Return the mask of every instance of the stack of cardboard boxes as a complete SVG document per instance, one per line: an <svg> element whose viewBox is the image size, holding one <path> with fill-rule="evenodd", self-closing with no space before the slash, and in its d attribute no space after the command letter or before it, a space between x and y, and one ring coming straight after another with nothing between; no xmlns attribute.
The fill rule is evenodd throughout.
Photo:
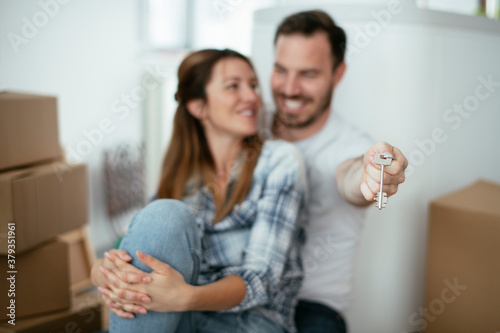
<svg viewBox="0 0 500 333"><path fill-rule="evenodd" d="M101 305L96 295L82 292L90 287L90 270L94 256L86 229L88 218L88 187L86 165L70 165L63 161L58 136L57 101L55 97L8 92L0 92L0 310L0 332L35 332L64 331L93 332L101 329Z"/></svg>

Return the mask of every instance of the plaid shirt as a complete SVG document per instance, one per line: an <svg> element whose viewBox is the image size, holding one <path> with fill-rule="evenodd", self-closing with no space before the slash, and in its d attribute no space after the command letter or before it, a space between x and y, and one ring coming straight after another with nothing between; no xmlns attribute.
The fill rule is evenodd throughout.
<svg viewBox="0 0 500 333"><path fill-rule="evenodd" d="M250 309L257 309L261 313L282 326L289 332L296 332L293 318L297 295L302 281L303 273L300 255L300 248L304 240L302 225L306 220L305 203L307 190L305 171L299 152L290 144L283 141L274 140L265 142L254 172L252 186L245 200L234 208L228 216L218 223L212 224L215 213L215 208L212 194L204 187L193 195L185 197L183 201L191 207L196 217L200 232L202 248L200 276L198 281L200 285L210 283L230 275L239 275L246 284L246 296L239 305L227 311L232 312L240 312ZM234 170L229 183L229 189L235 177ZM246 317L241 316L242 326Z"/></svg>

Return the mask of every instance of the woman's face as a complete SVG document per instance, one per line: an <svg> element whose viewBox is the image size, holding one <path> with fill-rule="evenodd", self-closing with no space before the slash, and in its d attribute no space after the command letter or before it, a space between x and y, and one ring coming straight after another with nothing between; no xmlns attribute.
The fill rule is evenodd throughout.
<svg viewBox="0 0 500 333"><path fill-rule="evenodd" d="M253 135L257 132L257 117L261 103L261 99L257 91L258 85L256 75L248 63L241 59L237 58L225 58L216 63L212 71L212 76L206 87L207 100L204 106L204 116L202 121L207 135L213 134L226 136L230 136L240 139Z"/></svg>

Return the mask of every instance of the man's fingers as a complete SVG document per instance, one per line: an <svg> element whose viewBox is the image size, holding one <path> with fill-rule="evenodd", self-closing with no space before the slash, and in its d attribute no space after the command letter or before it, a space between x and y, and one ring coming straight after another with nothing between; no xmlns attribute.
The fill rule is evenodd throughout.
<svg viewBox="0 0 500 333"><path fill-rule="evenodd" d="M373 192L371 191L366 182L365 180L360 186L361 193L362 193L364 198L368 201L373 201L375 196Z"/></svg>
<svg viewBox="0 0 500 333"><path fill-rule="evenodd" d="M380 174L381 166L375 163L374 156L377 153L392 155L394 158L389 166L384 166L384 184L392 184L396 185L404 182L405 178L404 171L408 166L408 162L407 160L399 149L385 142L380 142L371 147L371 151L370 155L369 162L370 162L366 169L367 173L373 178L376 178L375 170L371 169L370 166L373 166L378 172L378 178L380 178Z"/></svg>
<svg viewBox="0 0 500 333"><path fill-rule="evenodd" d="M408 165L408 161L402 153L398 148L394 147L394 156L396 159L392 161L391 165L386 167L386 171L391 174L394 175L402 175L402 179L399 180L401 184L404 180L404 172Z"/></svg>
<svg viewBox="0 0 500 333"><path fill-rule="evenodd" d="M397 177L389 175L384 173L384 180L383 187L382 191L386 193L389 196L394 195L397 191L399 182L395 181ZM377 175L376 173L375 176L370 175L367 177L365 182L369 190L373 193L373 198L380 190L380 170ZM362 193L366 199L365 192L364 194L362 190Z"/></svg>
<svg viewBox="0 0 500 333"><path fill-rule="evenodd" d="M380 179L380 169L378 169L374 166L370 164L371 165L367 165L366 170L367 175L368 173L368 178L379 181Z"/></svg>
<svg viewBox="0 0 500 333"><path fill-rule="evenodd" d="M375 163L375 154L380 153L390 155L394 157L390 165L384 166L383 185L383 191L389 196L394 195L398 189L398 185L404 182L405 178L404 171L408 165L408 161L407 160L399 149L385 142L379 142L371 147L366 153L364 158L365 168L360 187L361 192L366 200L373 200L380 188L380 178L381 166Z"/></svg>
<svg viewBox="0 0 500 333"><path fill-rule="evenodd" d="M394 157L399 161L403 163L404 168L405 170L408 165L408 162L406 158L401 151L401 150L396 147L393 147L393 149Z"/></svg>
<svg viewBox="0 0 500 333"><path fill-rule="evenodd" d="M394 151L394 147L388 143L386 142L379 142L377 143L371 147L373 153L379 153L388 154L394 156L395 152Z"/></svg>
<svg viewBox="0 0 500 333"><path fill-rule="evenodd" d="M384 171L389 173L393 175L398 175L396 174L404 173L404 171L408 165L408 161L406 159L402 154L399 158L392 160L392 163L389 165L384 167Z"/></svg>
<svg viewBox="0 0 500 333"><path fill-rule="evenodd" d="M372 192L375 194L379 191L380 187L379 179L377 180L372 179L374 178L368 177L367 176L366 183L367 185L371 192Z"/></svg>
<svg viewBox="0 0 500 333"><path fill-rule="evenodd" d="M367 180L360 185L360 189L363 196L367 201L373 201L376 196L377 192L379 191L379 187L376 188L376 190L369 186ZM386 193L388 197L393 195L397 193L398 187L397 185L384 185L382 191Z"/></svg>
<svg viewBox="0 0 500 333"><path fill-rule="evenodd" d="M386 185L398 185L402 183L404 181L405 177L404 173L399 173L395 175L390 174L389 172L385 172L386 166L384 169L384 176L383 180L384 190ZM371 165L367 165L366 172L368 176L367 178L371 178L372 180L378 184L380 184L380 170L376 168Z"/></svg>
<svg viewBox="0 0 500 333"><path fill-rule="evenodd" d="M387 195L389 197L393 195L397 192L398 186L396 185L384 185L383 188L383 193L384 191Z"/></svg>

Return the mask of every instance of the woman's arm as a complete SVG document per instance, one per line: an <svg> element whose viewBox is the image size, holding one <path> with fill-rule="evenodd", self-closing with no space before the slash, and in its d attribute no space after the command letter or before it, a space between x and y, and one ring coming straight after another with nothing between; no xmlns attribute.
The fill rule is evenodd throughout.
<svg viewBox="0 0 500 333"><path fill-rule="evenodd" d="M138 251L139 260L154 270L150 273L143 273L151 278L151 282L146 284L126 283L113 272L107 269L101 270L110 287L105 294L112 299L114 303L121 305L123 309L131 309L131 305L122 302L128 302L127 298L134 298L135 306L141 306L145 309L161 312L198 311L216 311L229 309L235 307L244 299L246 292L246 285L242 278L236 275L227 276L213 283L201 286L194 286L186 283L182 275L170 266L151 256ZM133 295L150 295L150 302L144 302ZM115 256L112 260L119 266L123 265Z"/></svg>
<svg viewBox="0 0 500 333"><path fill-rule="evenodd" d="M245 297L246 293L246 284L240 276L236 275L230 275L210 284L199 286L195 286L191 304L189 308L195 311L218 311L230 309L240 304Z"/></svg>

